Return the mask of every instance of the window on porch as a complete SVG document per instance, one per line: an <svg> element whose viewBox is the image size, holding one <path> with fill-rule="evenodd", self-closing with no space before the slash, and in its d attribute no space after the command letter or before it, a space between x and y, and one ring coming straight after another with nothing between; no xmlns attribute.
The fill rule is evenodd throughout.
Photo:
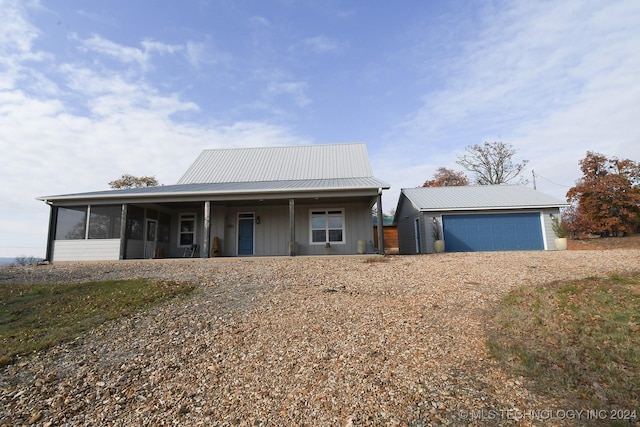
<svg viewBox="0 0 640 427"><path fill-rule="evenodd" d="M179 220L179 234L178 239L179 243L179 247L188 247L196 243L195 235L196 233L196 221L195 214L181 214Z"/></svg>
<svg viewBox="0 0 640 427"><path fill-rule="evenodd" d="M340 243L344 243L345 232L344 231L344 209L333 209L331 210L312 210L310 215L311 219L311 234L310 238L311 244Z"/></svg>

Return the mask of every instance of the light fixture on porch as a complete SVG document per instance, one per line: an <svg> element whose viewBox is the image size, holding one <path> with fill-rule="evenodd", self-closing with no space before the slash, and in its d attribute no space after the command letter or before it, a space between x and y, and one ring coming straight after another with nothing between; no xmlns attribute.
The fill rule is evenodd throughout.
<svg viewBox="0 0 640 427"><path fill-rule="evenodd" d="M257 216L255 222L257 223L255 224L260 224L261 222L260 216Z"/></svg>
<svg viewBox="0 0 640 427"><path fill-rule="evenodd" d="M555 218L554 214L552 213L549 214L549 215L552 220Z"/></svg>
<svg viewBox="0 0 640 427"><path fill-rule="evenodd" d="M436 217L432 217L432 222L435 224L437 224L437 220Z"/></svg>

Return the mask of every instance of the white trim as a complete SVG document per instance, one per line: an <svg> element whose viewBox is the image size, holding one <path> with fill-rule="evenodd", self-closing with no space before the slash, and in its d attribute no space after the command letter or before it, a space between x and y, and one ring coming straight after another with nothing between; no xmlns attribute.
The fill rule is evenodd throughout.
<svg viewBox="0 0 640 427"><path fill-rule="evenodd" d="M309 211L309 237L308 235L310 245L326 245L327 243L340 245L342 244L346 244L347 240L346 233L346 217L344 208L310 208ZM339 211L341 215L342 221L342 241L330 241L326 240L321 242L313 242L313 212L324 212L326 218L329 214L329 212L336 212ZM326 226L324 230L328 230L328 226ZM328 238L328 234L324 237Z"/></svg>
<svg viewBox="0 0 640 427"><path fill-rule="evenodd" d="M544 250L548 250L548 243L546 230L545 223L545 213L542 211L540 211L541 230L543 239L543 246Z"/></svg>

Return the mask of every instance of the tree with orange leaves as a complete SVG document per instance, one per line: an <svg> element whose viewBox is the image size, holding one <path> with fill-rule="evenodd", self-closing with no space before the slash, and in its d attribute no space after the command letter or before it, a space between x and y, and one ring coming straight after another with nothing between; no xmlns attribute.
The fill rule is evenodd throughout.
<svg viewBox="0 0 640 427"><path fill-rule="evenodd" d="M615 157L609 158L601 154L589 151L584 159L579 162L584 176L567 193L567 201L573 204L572 217L570 221L570 226L574 232L579 231L599 234L606 233L610 235L631 234L638 231L640 224L640 164L627 159L621 160Z"/></svg>

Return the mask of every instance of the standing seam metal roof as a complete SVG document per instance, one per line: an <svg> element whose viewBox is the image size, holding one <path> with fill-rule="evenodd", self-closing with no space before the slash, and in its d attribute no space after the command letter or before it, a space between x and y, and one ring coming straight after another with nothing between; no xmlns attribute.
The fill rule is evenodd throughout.
<svg viewBox="0 0 640 427"><path fill-rule="evenodd" d="M521 208L544 207L554 207L567 206L567 203L541 192L519 185L495 185L491 186L426 187L402 189L402 193L420 210L425 211L452 210L465 210L489 208Z"/></svg>
<svg viewBox="0 0 640 427"><path fill-rule="evenodd" d="M183 184L282 181L372 177L372 172L365 143L345 144L252 148L204 150L176 184Z"/></svg>

